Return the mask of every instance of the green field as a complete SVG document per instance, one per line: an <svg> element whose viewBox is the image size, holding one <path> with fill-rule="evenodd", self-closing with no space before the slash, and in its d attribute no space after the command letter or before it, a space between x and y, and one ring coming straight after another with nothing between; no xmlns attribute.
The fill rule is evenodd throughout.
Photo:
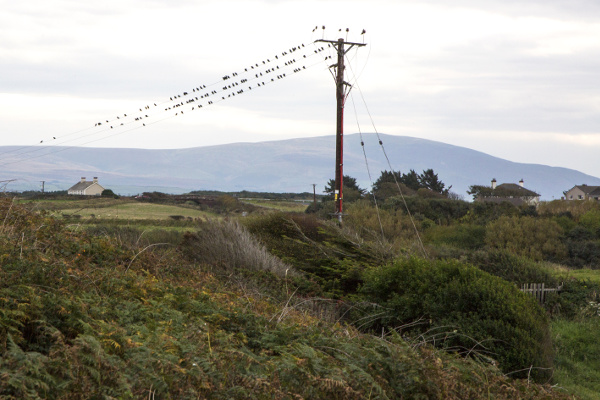
<svg viewBox="0 0 600 400"><path fill-rule="evenodd" d="M118 204L102 207L95 207L93 206L85 207L69 208L56 211L64 216L71 215L79 215L83 218L117 219L121 218L130 220L151 219L168 219L174 216L181 216L187 218L203 218L212 217L215 215L200 210L172 205L166 205L146 203L125 203L123 204Z"/></svg>
<svg viewBox="0 0 600 400"><path fill-rule="evenodd" d="M173 216L183 217L187 219L195 219L199 218L203 219L216 217L215 214L187 206L168 205L140 202L131 199L93 198L94 199L26 201L22 203L31 205L34 209L45 210L58 217L88 219L92 218L101 219L116 219L139 220L150 219L154 220L173 219Z"/></svg>
<svg viewBox="0 0 600 400"><path fill-rule="evenodd" d="M589 280L595 282L600 282L600 270L584 269L573 269L569 271L568 275L574 278L581 280Z"/></svg>
<svg viewBox="0 0 600 400"><path fill-rule="evenodd" d="M283 201L279 200L258 199L242 199L241 201L245 203L254 205L258 207L266 208L286 212L304 212L308 206L308 202Z"/></svg>

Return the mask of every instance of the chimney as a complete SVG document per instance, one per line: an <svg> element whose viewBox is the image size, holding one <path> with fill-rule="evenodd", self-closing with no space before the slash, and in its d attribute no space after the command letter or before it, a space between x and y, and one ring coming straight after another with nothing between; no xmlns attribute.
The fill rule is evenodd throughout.
<svg viewBox="0 0 600 400"><path fill-rule="evenodd" d="M93 182L96 183L98 182L98 177L93 177Z"/></svg>
<svg viewBox="0 0 600 400"><path fill-rule="evenodd" d="M522 178L519 182L519 186L522 187L524 187L524 181Z"/></svg>
<svg viewBox="0 0 600 400"><path fill-rule="evenodd" d="M81 181L79 182L83 183L86 182L86 177L81 177Z"/></svg>
<svg viewBox="0 0 600 400"><path fill-rule="evenodd" d="M496 184L497 182L495 178L493 178L491 182L491 187L493 191L496 188Z"/></svg>

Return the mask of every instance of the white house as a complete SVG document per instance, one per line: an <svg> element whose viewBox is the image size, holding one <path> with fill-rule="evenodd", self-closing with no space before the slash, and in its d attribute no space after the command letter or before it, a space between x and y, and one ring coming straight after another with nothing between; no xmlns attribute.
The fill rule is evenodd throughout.
<svg viewBox="0 0 600 400"><path fill-rule="evenodd" d="M567 200L600 200L600 186L594 186L583 184L581 185L577 185L568 191L564 192L565 198Z"/></svg>
<svg viewBox="0 0 600 400"><path fill-rule="evenodd" d="M82 177L80 181L72 187L68 189L68 195L77 195L96 196L100 196L105 189L98 183L98 178L96 177L93 178L93 181L86 181L86 177Z"/></svg>

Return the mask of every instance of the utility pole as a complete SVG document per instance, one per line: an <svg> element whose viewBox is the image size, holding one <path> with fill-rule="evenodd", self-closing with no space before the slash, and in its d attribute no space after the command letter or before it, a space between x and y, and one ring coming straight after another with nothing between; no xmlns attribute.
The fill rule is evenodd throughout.
<svg viewBox="0 0 600 400"><path fill-rule="evenodd" d="M361 47L367 45L362 43L347 42L341 38L336 41L326 40L316 40L316 42L321 42L330 43L337 51L338 58L336 64L329 66L335 69L336 95L337 110L336 127L336 153L335 176L334 198L335 204L335 214L338 218L338 222L342 223L343 207L343 120L344 104L350 89L351 85L344 81L344 59L345 55L352 47L356 46Z"/></svg>
<svg viewBox="0 0 600 400"><path fill-rule="evenodd" d="M316 184L313 183L312 186L313 184L313 203L316 211L317 200L316 202Z"/></svg>

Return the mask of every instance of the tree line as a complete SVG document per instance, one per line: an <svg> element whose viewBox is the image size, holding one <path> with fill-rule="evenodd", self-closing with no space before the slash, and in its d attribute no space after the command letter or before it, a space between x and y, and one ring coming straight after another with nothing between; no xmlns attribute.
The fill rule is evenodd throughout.
<svg viewBox="0 0 600 400"><path fill-rule="evenodd" d="M415 170L411 169L408 173L402 173L399 171L382 171L380 175L373 185L371 193L378 199L383 199L401 194L408 195L413 195L420 191L420 193L428 193L433 196L448 197L452 186L446 187L445 183L440 180L437 173L432 169L426 169L419 175ZM343 180L343 192L344 200L348 202L352 202L365 196L369 191L359 186L356 179L348 175L344 175ZM325 200L333 200L335 189L335 179L330 179L324 189L327 194Z"/></svg>

